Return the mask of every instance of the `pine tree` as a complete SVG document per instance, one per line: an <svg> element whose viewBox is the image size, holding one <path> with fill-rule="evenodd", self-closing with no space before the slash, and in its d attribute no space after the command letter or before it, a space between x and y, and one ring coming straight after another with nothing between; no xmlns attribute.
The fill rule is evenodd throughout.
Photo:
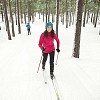
<svg viewBox="0 0 100 100"><path fill-rule="evenodd" d="M76 26L75 37L74 44L73 57L78 58L79 58L80 50L80 43L81 29L82 15L83 4L83 0L77 0L77 12L76 10L77 14Z"/></svg>
<svg viewBox="0 0 100 100"><path fill-rule="evenodd" d="M8 35L8 39L11 40L11 36L10 31L8 18L7 9L6 4L6 0L3 0L4 10L5 16L5 20L6 28Z"/></svg>

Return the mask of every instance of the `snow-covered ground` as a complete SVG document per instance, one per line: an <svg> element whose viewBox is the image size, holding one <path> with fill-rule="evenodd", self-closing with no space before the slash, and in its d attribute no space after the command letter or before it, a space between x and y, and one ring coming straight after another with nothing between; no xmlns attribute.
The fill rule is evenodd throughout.
<svg viewBox="0 0 100 100"><path fill-rule="evenodd" d="M8 40L6 31L4 30L5 28L4 23L0 23L3 27L3 28L0 32L0 100L56 100L56 98L53 87L51 81L49 77L49 57L46 66L46 70L48 82L49 85L45 85L44 82L42 73L42 69L40 68L39 72L37 75L37 70L41 56L41 51L39 47L38 46L39 37L41 33L45 30L45 23L42 22L42 19L36 19L36 21L32 24L31 25L31 29L32 35L28 36L26 28L24 23L21 25L22 29L22 34L18 34L17 27L16 25L15 27L16 33L16 37L13 37L12 40ZM100 40L99 31L100 25L97 26L97 28L94 28L93 25L89 24L84 28L82 28L81 39L80 58L78 59L72 57L73 46L75 30L75 26L72 26L67 29L66 30L65 26L60 23L59 26L59 36L61 44L60 49L61 51L59 55L58 63L55 67L55 75L57 79L59 86L61 94L63 100L100 100ZM55 56L55 60L56 60L57 54L56 52ZM55 28L55 22L54 24L54 30ZM55 45L56 47L56 42Z"/></svg>

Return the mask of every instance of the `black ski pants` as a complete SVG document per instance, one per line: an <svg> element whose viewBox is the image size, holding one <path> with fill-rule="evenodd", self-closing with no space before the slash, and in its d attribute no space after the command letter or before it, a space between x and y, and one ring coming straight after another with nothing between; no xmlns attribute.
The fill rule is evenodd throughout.
<svg viewBox="0 0 100 100"><path fill-rule="evenodd" d="M29 32L31 36L31 33L30 28L26 30L28 30L28 34L29 36Z"/></svg>
<svg viewBox="0 0 100 100"><path fill-rule="evenodd" d="M54 59L55 51L48 53L43 53L43 59L42 63L45 67L45 64L47 60L48 55L49 53L50 59L50 73L53 73L54 71Z"/></svg>

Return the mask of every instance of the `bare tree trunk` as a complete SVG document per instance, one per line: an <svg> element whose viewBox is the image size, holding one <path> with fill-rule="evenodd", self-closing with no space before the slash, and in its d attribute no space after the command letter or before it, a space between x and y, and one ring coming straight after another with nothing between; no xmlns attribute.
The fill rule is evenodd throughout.
<svg viewBox="0 0 100 100"><path fill-rule="evenodd" d="M32 21L31 20L31 10L30 1L29 0L27 1L28 5L28 22Z"/></svg>
<svg viewBox="0 0 100 100"><path fill-rule="evenodd" d="M34 5L35 1L33 0L31 0L31 1L33 5L32 14L32 24L35 20L34 15Z"/></svg>
<svg viewBox="0 0 100 100"><path fill-rule="evenodd" d="M17 26L17 13L16 15L17 11L17 1L15 0L15 14L16 24Z"/></svg>
<svg viewBox="0 0 100 100"><path fill-rule="evenodd" d="M12 25L12 36L15 37L14 26L14 22L12 12L11 5L11 1L9 0L9 4L10 14Z"/></svg>
<svg viewBox="0 0 100 100"><path fill-rule="evenodd" d="M63 16L62 12L60 16L61 18L61 23L63 20ZM62 24L63 24L63 23L62 22Z"/></svg>
<svg viewBox="0 0 100 100"><path fill-rule="evenodd" d="M66 28L68 28L68 0L66 0Z"/></svg>
<svg viewBox="0 0 100 100"><path fill-rule="evenodd" d="M71 26L72 22L72 0L71 1L71 8L70 15L69 26Z"/></svg>
<svg viewBox="0 0 100 100"><path fill-rule="evenodd" d="M70 11L69 18L69 26L71 26L72 18L71 20L72 16L71 18L71 13Z"/></svg>
<svg viewBox="0 0 100 100"><path fill-rule="evenodd" d="M40 14L40 10L39 13L39 19L41 19Z"/></svg>
<svg viewBox="0 0 100 100"><path fill-rule="evenodd" d="M72 12L72 18L73 16L72 21L72 26L74 23L74 12Z"/></svg>
<svg viewBox="0 0 100 100"><path fill-rule="evenodd" d="M64 13L63 11L62 22L64 26Z"/></svg>
<svg viewBox="0 0 100 100"><path fill-rule="evenodd" d="M86 13L87 9L86 11L87 7L87 0L86 1L84 6L85 6L84 10L85 8L84 12L83 23L83 27L85 27L86 15Z"/></svg>
<svg viewBox="0 0 100 100"><path fill-rule="evenodd" d="M93 20L93 24L94 26L96 16L96 12L94 12Z"/></svg>
<svg viewBox="0 0 100 100"><path fill-rule="evenodd" d="M58 37L58 30L59 18L59 0L56 0L56 5L57 3L56 8L56 33Z"/></svg>
<svg viewBox="0 0 100 100"><path fill-rule="evenodd" d="M52 12L52 23L54 23L54 14Z"/></svg>
<svg viewBox="0 0 100 100"><path fill-rule="evenodd" d="M98 15L99 11L99 4L98 2L98 7L96 17L94 25L95 29L96 28Z"/></svg>
<svg viewBox="0 0 100 100"><path fill-rule="evenodd" d="M4 23L3 12L3 6L1 4L1 8L2 20Z"/></svg>
<svg viewBox="0 0 100 100"><path fill-rule="evenodd" d="M4 10L5 14L6 26L7 31L8 35L8 39L11 40L11 36L10 31L8 18L7 12L6 1L7 0L3 0Z"/></svg>
<svg viewBox="0 0 100 100"><path fill-rule="evenodd" d="M50 1L52 0L47 1L49 2L48 7L48 23L50 20Z"/></svg>
<svg viewBox="0 0 100 100"><path fill-rule="evenodd" d="M88 9L87 16L86 25L88 23L89 15L89 11Z"/></svg>
<svg viewBox="0 0 100 100"><path fill-rule="evenodd" d="M26 25L26 0L24 0L25 5L24 6L24 19Z"/></svg>
<svg viewBox="0 0 100 100"><path fill-rule="evenodd" d="M20 0L20 13L21 19L21 23L23 23L23 19L22 8L22 0Z"/></svg>
<svg viewBox="0 0 100 100"><path fill-rule="evenodd" d="M82 16L83 4L83 0L77 0L77 7L76 5L77 8L76 13L77 11L77 16L76 25L75 38L74 42L74 46L73 55L72 53L73 57L78 58L79 58L80 50L80 42L81 30Z"/></svg>
<svg viewBox="0 0 100 100"><path fill-rule="evenodd" d="M43 11L43 23L44 21L44 9Z"/></svg>
<svg viewBox="0 0 100 100"><path fill-rule="evenodd" d="M21 28L20 24L19 11L19 0L17 0L17 9L18 21L18 31L20 35L21 33Z"/></svg>
<svg viewBox="0 0 100 100"><path fill-rule="evenodd" d="M93 14L92 12L91 19L91 24L93 20Z"/></svg>
<svg viewBox="0 0 100 100"><path fill-rule="evenodd" d="M12 21L11 14L11 10L10 12L11 8L10 10L9 4L9 0L7 2L8 6L6 7L9 7L9 8L7 8L10 14L9 15L8 19L11 23Z"/></svg>

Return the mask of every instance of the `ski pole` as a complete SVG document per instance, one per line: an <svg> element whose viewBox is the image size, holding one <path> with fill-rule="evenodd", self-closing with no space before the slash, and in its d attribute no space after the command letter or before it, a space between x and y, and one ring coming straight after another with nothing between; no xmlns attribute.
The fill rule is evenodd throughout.
<svg viewBox="0 0 100 100"><path fill-rule="evenodd" d="M57 55L56 63L54 64L58 65L57 64L59 52Z"/></svg>
<svg viewBox="0 0 100 100"><path fill-rule="evenodd" d="M40 61L37 72L38 73L40 66L42 59L42 55Z"/></svg>

